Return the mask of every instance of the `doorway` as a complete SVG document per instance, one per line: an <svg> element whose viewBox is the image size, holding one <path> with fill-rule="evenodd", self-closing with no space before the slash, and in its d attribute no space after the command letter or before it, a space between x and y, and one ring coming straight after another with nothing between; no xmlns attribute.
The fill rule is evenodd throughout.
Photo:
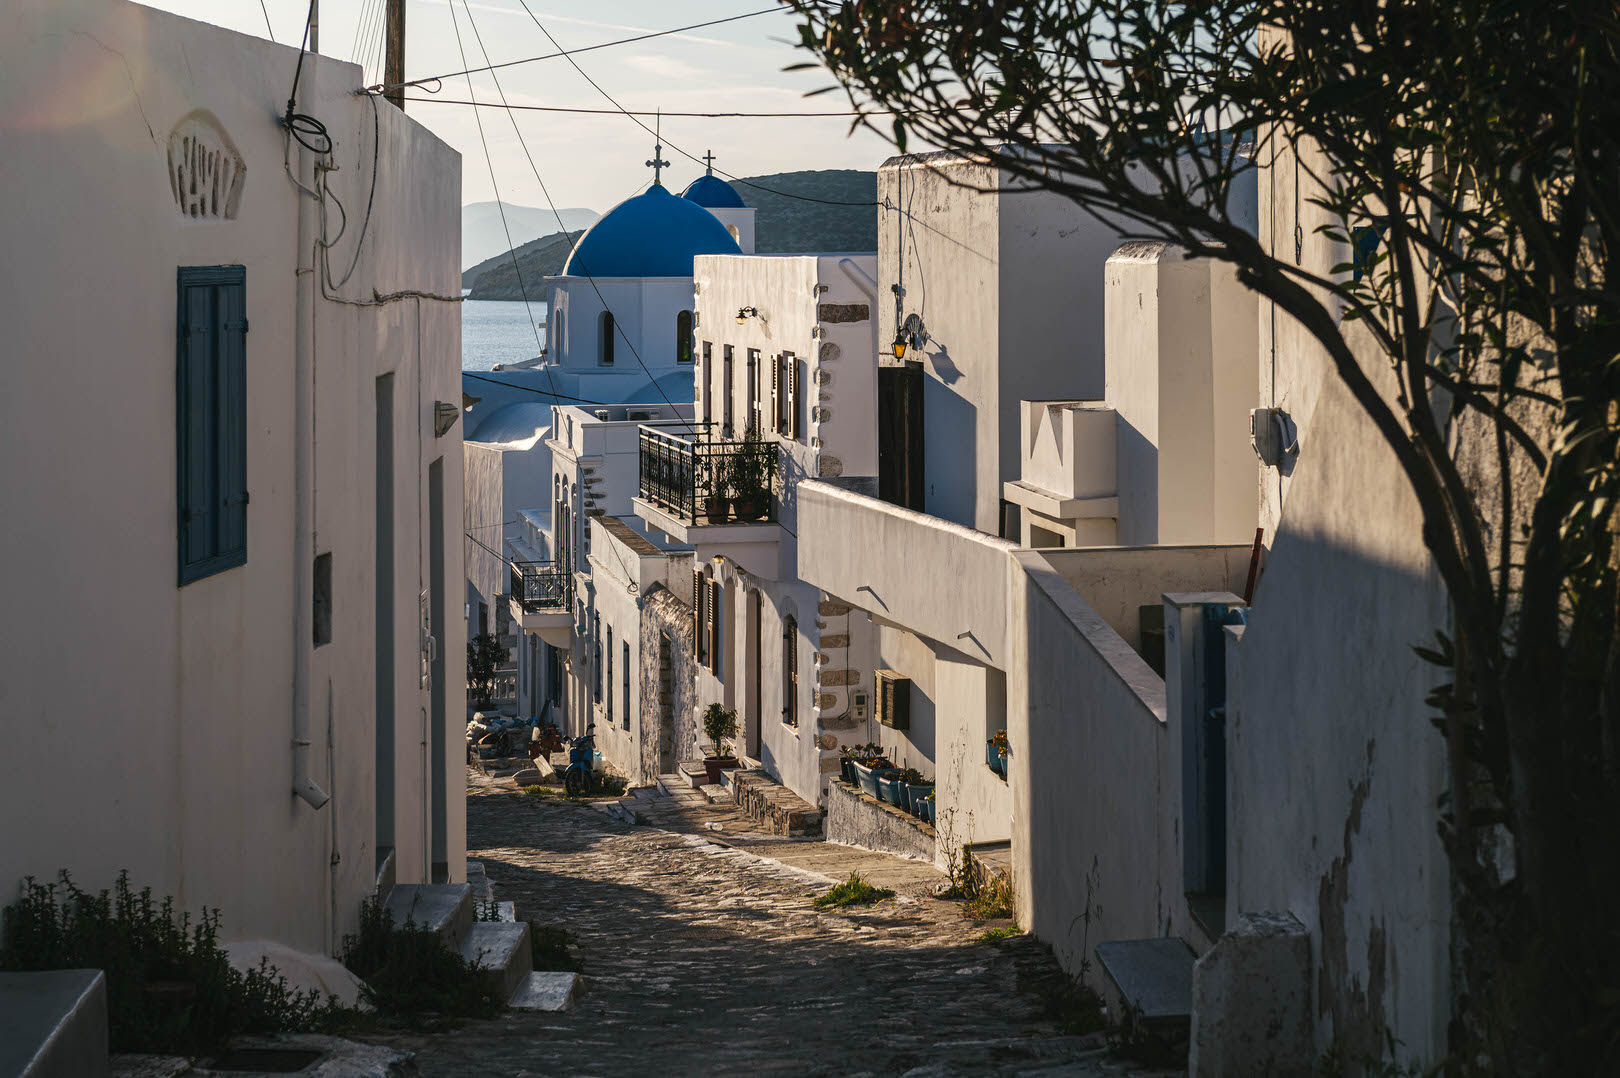
<svg viewBox="0 0 1620 1078"><path fill-rule="evenodd" d="M431 858L433 883L448 880L448 859L445 658L445 549L444 522L444 470L442 457L429 464L429 594L430 636L433 641L430 683L430 723L429 727L431 783Z"/></svg>
<svg viewBox="0 0 1620 1078"><path fill-rule="evenodd" d="M396 792L394 625L395 614L394 543L394 473L393 374L375 379L375 552L374 556L375 676L375 842L376 869L380 871L395 846Z"/></svg>
<svg viewBox="0 0 1620 1078"><path fill-rule="evenodd" d="M762 759L761 643L762 635L762 603L759 589L750 589L747 594L746 666L745 683L745 754L756 760Z"/></svg>

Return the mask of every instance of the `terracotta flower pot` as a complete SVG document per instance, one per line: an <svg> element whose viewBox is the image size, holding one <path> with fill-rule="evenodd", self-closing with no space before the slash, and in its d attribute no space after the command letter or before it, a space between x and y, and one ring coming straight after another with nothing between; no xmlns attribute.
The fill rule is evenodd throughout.
<svg viewBox="0 0 1620 1078"><path fill-rule="evenodd" d="M722 772L736 769L739 765L739 760L735 757L710 757L703 760L709 785L720 785L722 778Z"/></svg>

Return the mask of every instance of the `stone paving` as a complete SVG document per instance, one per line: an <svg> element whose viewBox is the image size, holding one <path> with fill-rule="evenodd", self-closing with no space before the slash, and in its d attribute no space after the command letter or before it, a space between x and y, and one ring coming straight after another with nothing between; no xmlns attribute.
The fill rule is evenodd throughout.
<svg viewBox="0 0 1620 1078"><path fill-rule="evenodd" d="M518 917L564 926L575 935L585 975L580 998L571 1011L555 1014L513 1012L448 1032L368 1038L414 1051L424 1076L677 1075L1038 1075L1046 1078L1140 1073L1126 1063L1110 1060L1099 1036L1060 1035L1051 1003L1066 982L1045 948L1023 936L988 944L977 940L987 926L964 919L959 904L932 897L937 875L930 866L818 842L746 842L704 826L725 821L699 811L701 835L630 825L594 806L538 799L515 793L509 781L471 772L468 808L469 857L480 861L499 898L516 902ZM809 901L857 865L868 878L892 879L897 897L852 911L817 911Z"/></svg>

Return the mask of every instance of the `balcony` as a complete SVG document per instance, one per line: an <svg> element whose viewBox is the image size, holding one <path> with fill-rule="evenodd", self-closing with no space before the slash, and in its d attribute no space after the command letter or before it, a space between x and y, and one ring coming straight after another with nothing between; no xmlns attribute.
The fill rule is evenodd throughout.
<svg viewBox="0 0 1620 1078"><path fill-rule="evenodd" d="M511 561L509 565L510 573L509 594L512 619L521 625L523 632L537 634L548 643L558 647L569 647L573 621L572 606L572 576L567 566L560 563L529 561Z"/></svg>
<svg viewBox="0 0 1620 1078"><path fill-rule="evenodd" d="M636 513L650 525L679 542L699 547L699 558L718 554L736 558L750 571L769 579L776 579L777 516L781 487L780 453L776 444L768 440L728 441L716 437L700 424L695 435L683 436L660 427L642 426L639 431L639 491L634 503Z"/></svg>

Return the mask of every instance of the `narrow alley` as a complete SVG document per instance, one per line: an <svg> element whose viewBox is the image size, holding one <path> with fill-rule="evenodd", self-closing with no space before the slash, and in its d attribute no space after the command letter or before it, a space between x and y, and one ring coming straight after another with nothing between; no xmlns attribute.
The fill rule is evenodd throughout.
<svg viewBox="0 0 1620 1078"><path fill-rule="evenodd" d="M583 988L572 1010L560 1013L513 1012L446 1032L388 1039L415 1052L423 1076L667 1074L924 1075L1086 1075L1145 1073L1110 1058L1101 1037L1064 1034L1066 979L1044 947L1024 935L983 943L986 925L965 918L958 903L935 899L927 866L821 842L783 841L728 845L724 829L706 837L626 824L588 805L537 799L513 792L511 783L472 773L468 793L469 857L481 861L499 899L516 902L518 917L568 928L583 966ZM873 906L822 913L810 901L852 868L897 894Z"/></svg>

